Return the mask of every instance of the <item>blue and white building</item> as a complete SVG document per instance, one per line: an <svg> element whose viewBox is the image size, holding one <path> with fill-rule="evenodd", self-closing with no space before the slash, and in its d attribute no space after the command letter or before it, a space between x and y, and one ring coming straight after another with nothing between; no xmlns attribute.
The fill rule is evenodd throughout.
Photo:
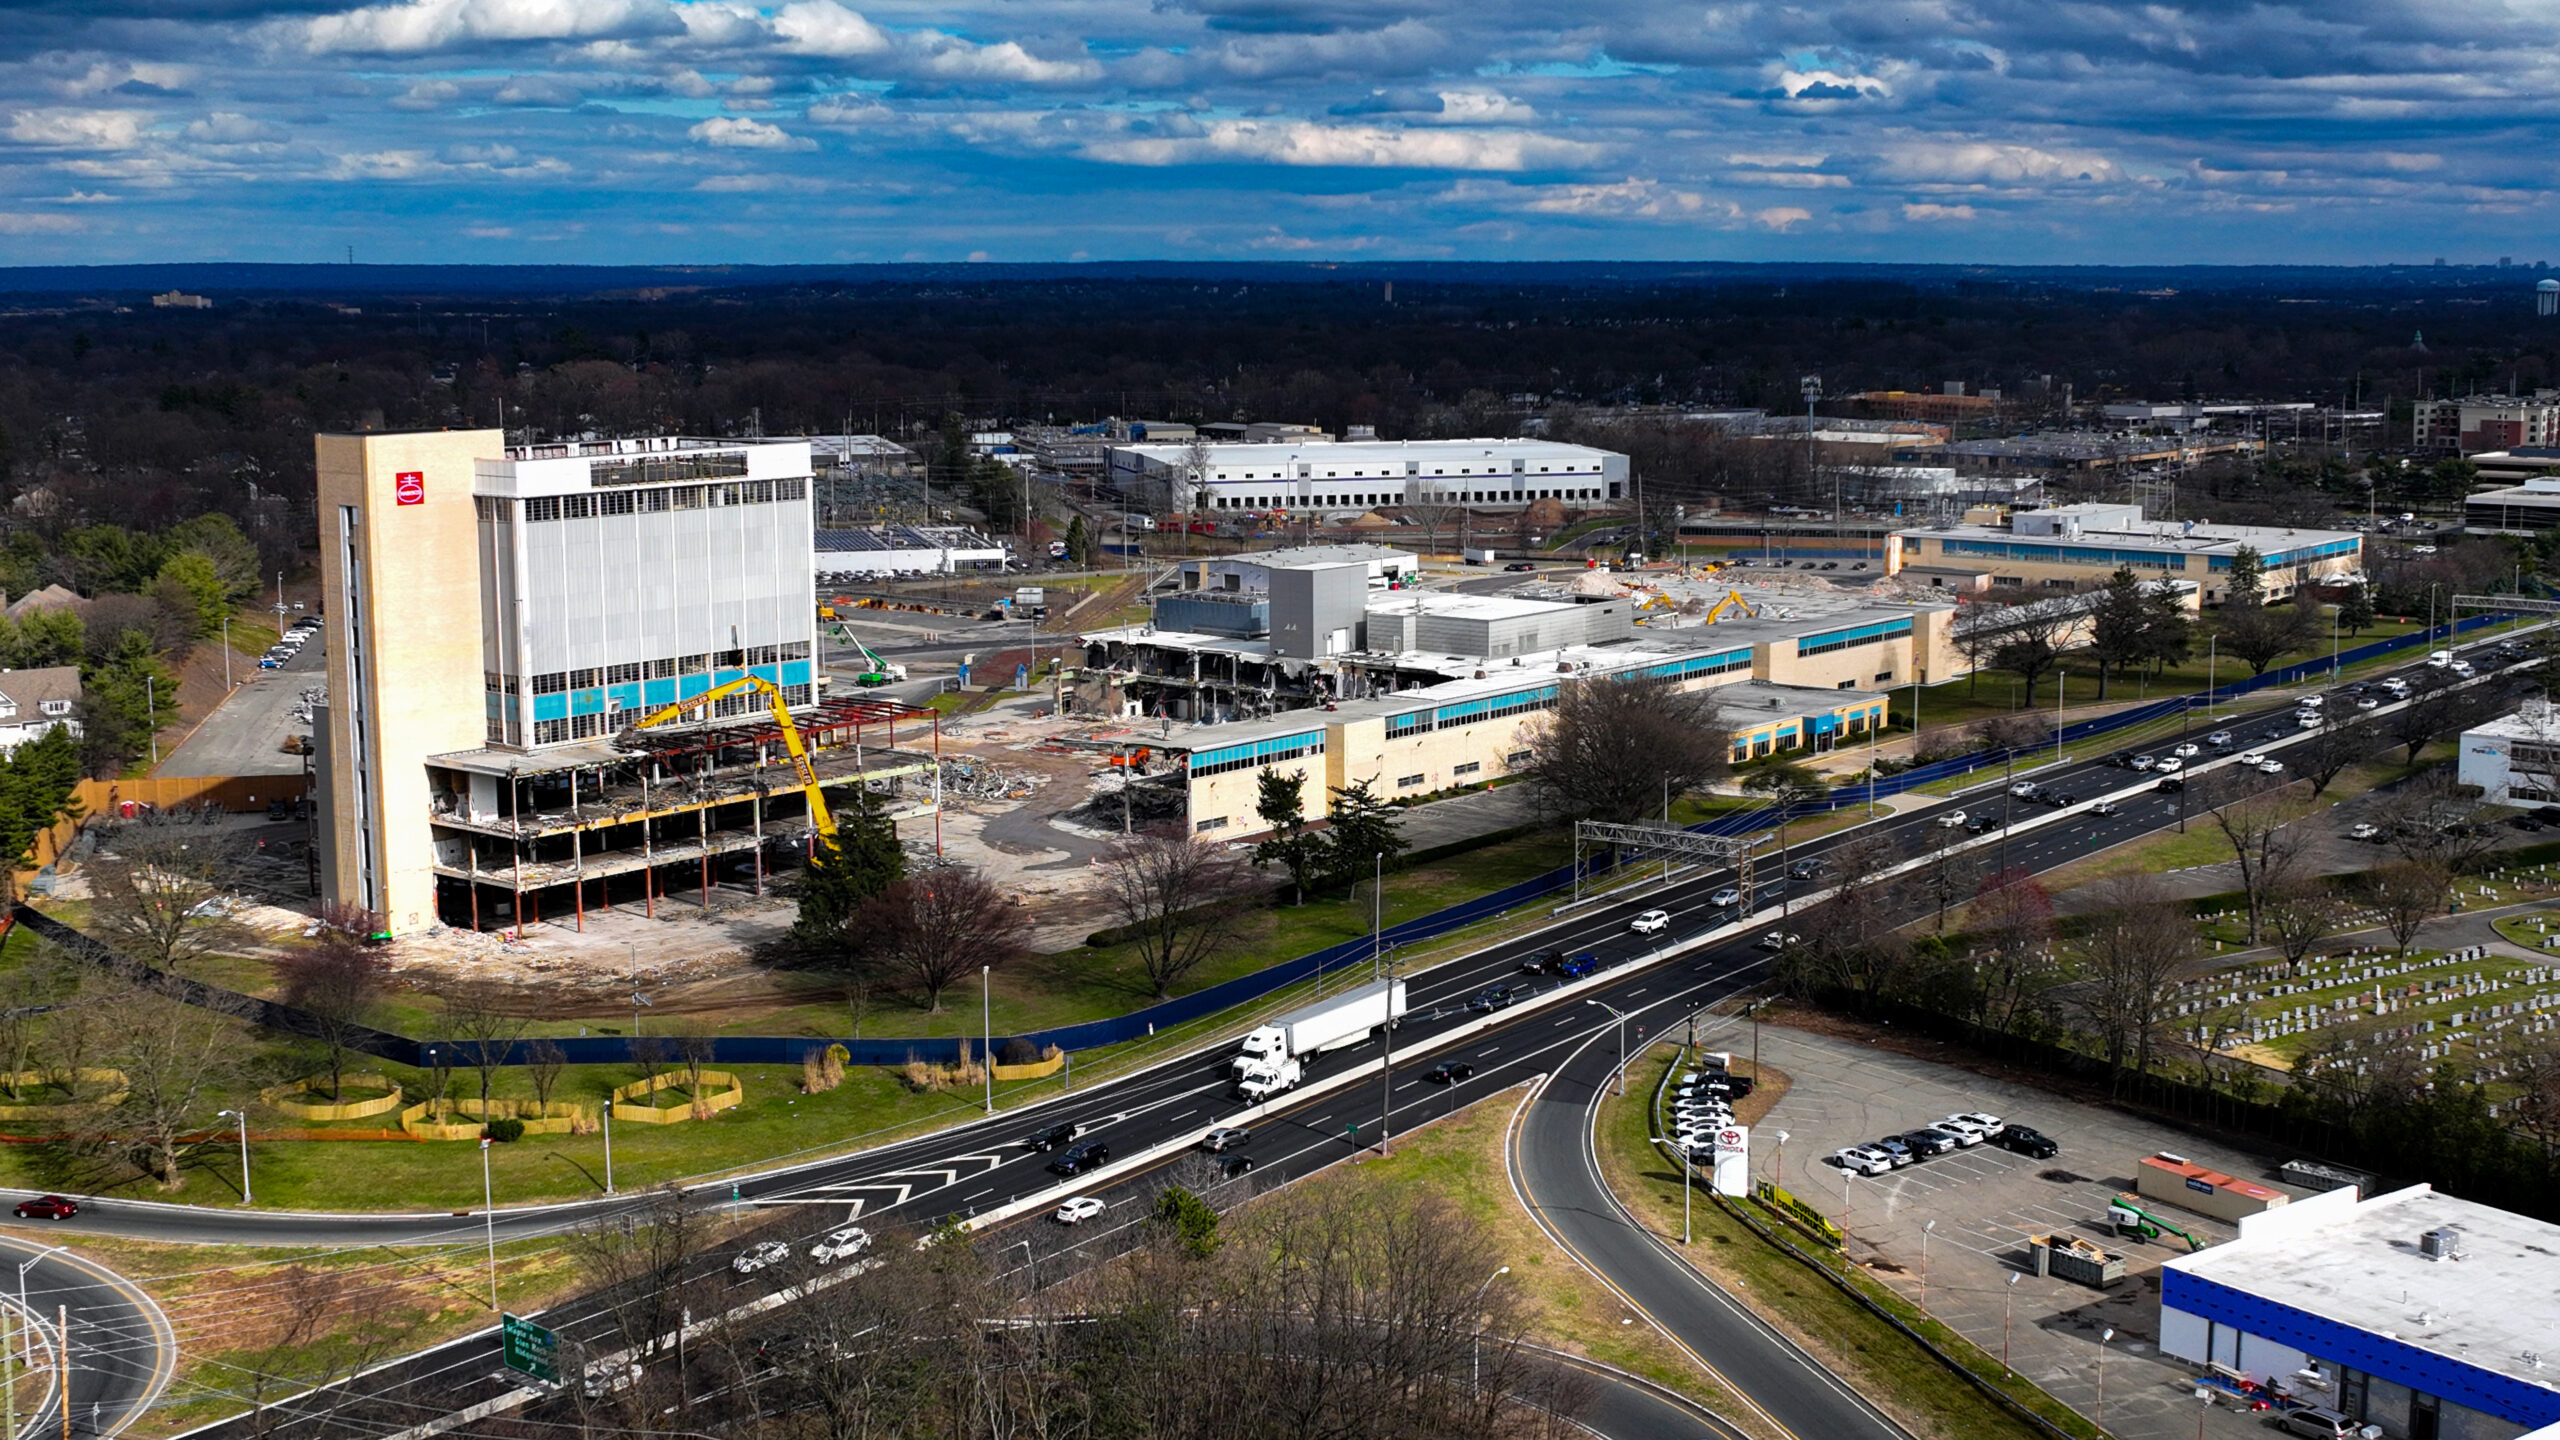
<svg viewBox="0 0 2560 1440"><path fill-rule="evenodd" d="M2227 596L2231 571L2244 548L2260 556L2264 598L2282 601L2307 584L2362 575L2364 538L2357 532L2146 519L2137 505L2089 503L2013 512L1991 523L1946 524L1897 532L1888 538L1887 573L1911 567L1987 570L2002 588L2073 590L2104 584L2117 568L2127 568L2142 579L2185 579L2199 586L2204 604L2220 604Z"/></svg>
<svg viewBox="0 0 2560 1440"><path fill-rule="evenodd" d="M1504 438L1463 440L1350 441L1298 440L1281 443L1206 443L1120 445L1109 449L1110 475L1125 496L1158 498L1172 511L1247 514L1355 511L1420 505L1502 510L1553 499L1569 509L1599 509L1628 498L1629 460L1624 454L1555 441Z"/></svg>
<svg viewBox="0 0 2560 1440"><path fill-rule="evenodd" d="M2397 1440L2511 1440L2560 1436L2560 1226L2447 1196L2421 1185L2361 1201L2352 1187L2324 1193L2241 1220L2238 1240L2166 1262L2161 1275L2160 1349L2199 1367L2283 1389Z"/></svg>

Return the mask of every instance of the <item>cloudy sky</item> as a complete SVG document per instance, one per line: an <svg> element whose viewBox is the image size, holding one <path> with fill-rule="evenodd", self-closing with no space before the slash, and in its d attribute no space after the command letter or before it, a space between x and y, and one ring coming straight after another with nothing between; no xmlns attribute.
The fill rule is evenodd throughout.
<svg viewBox="0 0 2560 1440"><path fill-rule="evenodd" d="M195 260L446 262L648 262L1145 258L1573 258L2356 263L2544 258L2560 46L2552 0L2094 3L2090 0L1542 0L949 0L387 0L0 0L0 263Z"/></svg>

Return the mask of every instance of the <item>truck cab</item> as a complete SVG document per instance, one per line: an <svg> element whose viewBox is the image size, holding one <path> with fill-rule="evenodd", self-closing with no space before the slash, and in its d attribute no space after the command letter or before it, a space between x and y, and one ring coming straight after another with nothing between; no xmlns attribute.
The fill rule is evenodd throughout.
<svg viewBox="0 0 2560 1440"><path fill-rule="evenodd" d="M1247 1069L1239 1061L1239 1076L1233 1088L1235 1098L1251 1103L1258 1103L1296 1087L1304 1078L1303 1066L1296 1058L1281 1057Z"/></svg>

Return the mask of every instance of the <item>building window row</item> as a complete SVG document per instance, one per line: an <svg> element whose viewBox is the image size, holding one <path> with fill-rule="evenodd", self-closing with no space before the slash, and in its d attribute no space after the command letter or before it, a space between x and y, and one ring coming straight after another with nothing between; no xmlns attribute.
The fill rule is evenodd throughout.
<svg viewBox="0 0 2560 1440"><path fill-rule="evenodd" d="M1912 632L1912 621L1904 619L1807 637L1798 641L1797 654L1800 659L1855 646L1882 642L1889 639L1909 636Z"/></svg>
<svg viewBox="0 0 2560 1440"><path fill-rule="evenodd" d="M589 463L590 485L598 487L665 483L678 480L711 479L746 475L749 457L742 451L690 452L671 455L653 455L624 460L599 460Z"/></svg>
<svg viewBox="0 0 2560 1440"><path fill-rule="evenodd" d="M1263 767L1322 753L1324 748L1324 732L1316 731L1253 742L1199 753L1191 757L1187 772L1195 780L1222 773Z"/></svg>
<svg viewBox="0 0 2560 1440"><path fill-rule="evenodd" d="M1332 492L1298 496L1250 496L1212 495L1211 509L1242 511L1263 511L1301 506L1399 506L1417 504L1484 504L1521 503L1542 499L1598 501L1604 497L1598 487L1538 488L1499 491L1477 490L1397 494L1376 492Z"/></svg>
<svg viewBox="0 0 2560 1440"><path fill-rule="evenodd" d="M811 646L806 640L785 643L538 674L532 677L532 694L541 695L685 675L705 675L717 670L735 670L810 658ZM514 693L514 678L486 674L489 689Z"/></svg>
<svg viewBox="0 0 2560 1440"><path fill-rule="evenodd" d="M523 502L526 522L531 523L621 515L797 501L806 498L806 480L797 478L701 486L678 486L592 495L575 495L530 498ZM502 509L508 502L499 499L494 503Z"/></svg>

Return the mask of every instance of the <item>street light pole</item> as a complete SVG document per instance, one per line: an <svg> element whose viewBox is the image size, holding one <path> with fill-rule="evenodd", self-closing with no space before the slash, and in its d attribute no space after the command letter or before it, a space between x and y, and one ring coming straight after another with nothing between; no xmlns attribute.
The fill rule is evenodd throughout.
<svg viewBox="0 0 2560 1440"><path fill-rule="evenodd" d="M985 1112L991 1116L994 1112L992 1087L994 1062L992 1047L991 1012L991 966L982 964L982 1060L985 1072Z"/></svg>
<svg viewBox="0 0 2560 1440"><path fill-rule="evenodd" d="M1774 1183L1776 1188L1783 1189L1783 1161L1784 1145L1790 1137L1789 1132L1781 1130L1776 1132L1777 1147L1776 1156L1776 1175Z"/></svg>
<svg viewBox="0 0 2560 1440"><path fill-rule="evenodd" d="M1624 1085L1626 1058L1625 1035L1625 1014L1594 998L1587 998L1584 1003L1602 1008L1617 1019L1618 1054L1615 1093L1620 1096L1625 1095Z"/></svg>
<svg viewBox="0 0 2560 1440"><path fill-rule="evenodd" d="M1936 1221L1932 1219L1925 1223L1921 1246L1922 1250L1920 1280L1920 1311L1925 1316L1928 1311L1927 1299L1928 1283L1928 1246L1929 1240L1934 1231Z"/></svg>
<svg viewBox="0 0 2560 1440"><path fill-rule="evenodd" d="M1510 1267L1505 1264L1489 1275L1480 1287L1470 1312L1478 1317L1472 1346L1473 1360L1473 1373L1471 1383L1471 1394L1481 1394L1481 1300L1494 1280L1509 1272Z"/></svg>
<svg viewBox="0 0 2560 1440"><path fill-rule="evenodd" d="M493 1195L490 1170L489 1148L492 1141L484 1135L480 1142L484 1174L484 1229L492 1312L499 1310L497 1273L495 1268Z"/></svg>
<svg viewBox="0 0 2560 1440"><path fill-rule="evenodd" d="M2011 1377L2010 1364L2010 1348L2011 1326L2015 1288L2021 1278L2020 1274L2012 1273L2006 1277L2004 1290L2003 1343L2001 1356L2005 1379Z"/></svg>
<svg viewBox="0 0 2560 1440"><path fill-rule="evenodd" d="M2097 1358L2097 1397L2093 1421L2102 1433L2104 1428L2103 1416L2104 1398L2104 1357L2107 1345L2116 1333L2113 1328L2102 1329Z"/></svg>
<svg viewBox="0 0 2560 1440"><path fill-rule="evenodd" d="M1392 1063L1392 1042L1396 1019L1392 966L1391 961L1386 964L1385 1021L1382 1031L1382 1107L1380 1137L1380 1152L1382 1160L1388 1157L1391 1137L1393 1068Z"/></svg>
<svg viewBox="0 0 2560 1440"><path fill-rule="evenodd" d="M245 1112L226 1109L218 1112L218 1116L234 1118L238 1124L240 1154L241 1158L243 1194L242 1202L245 1206L252 1202L251 1178Z"/></svg>

